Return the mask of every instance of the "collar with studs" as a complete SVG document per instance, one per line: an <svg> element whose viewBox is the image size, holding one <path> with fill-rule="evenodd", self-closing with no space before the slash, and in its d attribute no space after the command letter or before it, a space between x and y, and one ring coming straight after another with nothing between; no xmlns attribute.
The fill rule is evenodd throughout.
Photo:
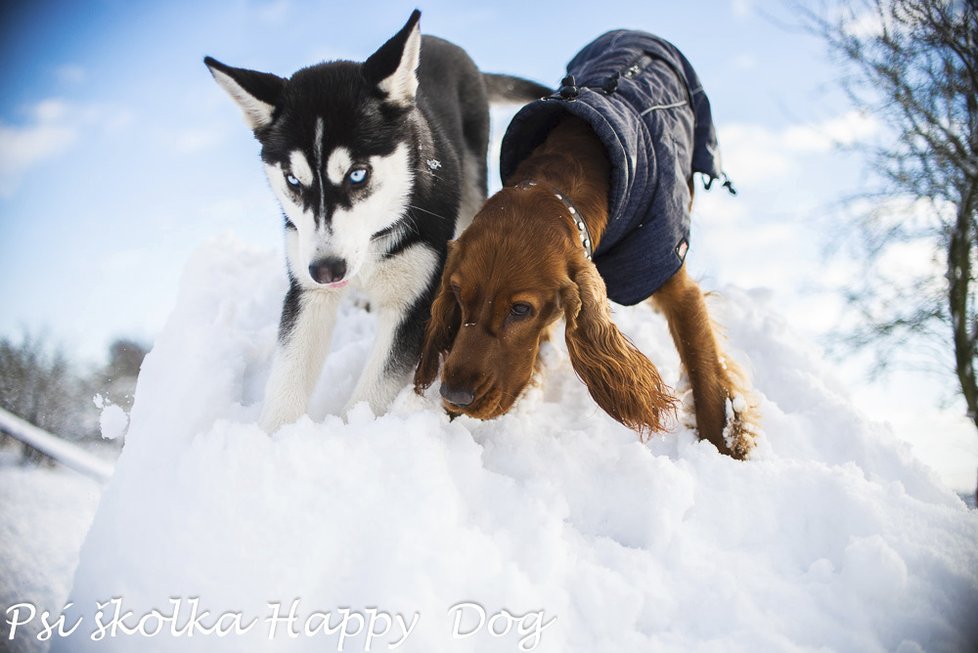
<svg viewBox="0 0 978 653"><path fill-rule="evenodd" d="M524 190L529 188L538 186L552 193L566 208L575 226L581 243L585 251L585 256L588 261L592 260L593 250L593 242L586 224L581 213L569 198L562 192L554 188L531 179L523 181L513 187L519 190Z"/></svg>

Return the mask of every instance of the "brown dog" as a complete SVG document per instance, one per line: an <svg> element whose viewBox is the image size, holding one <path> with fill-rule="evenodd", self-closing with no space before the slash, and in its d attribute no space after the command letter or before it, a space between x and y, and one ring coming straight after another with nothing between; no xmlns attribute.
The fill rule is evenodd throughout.
<svg viewBox="0 0 978 653"><path fill-rule="evenodd" d="M744 459L752 448L755 410L750 404L741 372L719 351L701 291L686 273L693 173L703 174L708 186L723 175L709 101L691 64L671 42L642 31L616 30L600 35L570 60L560 90L523 107L512 121L502 141L500 172L507 187L489 199L450 251L427 331L414 384L421 393L437 376L440 354L445 354L441 391L447 411L487 419L506 413L529 382L547 329L562 315L566 322L566 341L573 366L597 403L618 421L644 435L663 428L665 416L677 403L652 363L622 335L610 318L609 298L626 306L650 299L665 315L691 384L698 432L724 452Z"/></svg>
<svg viewBox="0 0 978 653"><path fill-rule="evenodd" d="M555 196L554 188L569 198L597 247L608 224L609 163L603 145L584 122L567 116L514 172L507 186L489 199L466 231L451 247L428 327L414 384L422 393L438 375L440 355L445 354L441 390L447 412L489 419L506 413L532 378L540 345L550 326L562 315L566 321L566 342L573 366L598 405L618 421L644 435L663 429L663 415L673 410L676 402L653 364L620 332L611 319L604 282L586 254L568 206ZM743 378L738 368L720 352L700 289L682 267L650 299L664 313L691 384L699 434L730 455L746 459L754 440L755 407L747 404Z"/></svg>

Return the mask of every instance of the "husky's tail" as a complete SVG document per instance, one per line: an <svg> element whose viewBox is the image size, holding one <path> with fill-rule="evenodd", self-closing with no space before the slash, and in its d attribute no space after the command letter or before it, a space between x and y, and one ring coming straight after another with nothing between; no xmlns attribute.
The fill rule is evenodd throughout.
<svg viewBox="0 0 978 653"><path fill-rule="evenodd" d="M490 103L496 104L513 103L526 103L549 95L554 91L543 85L521 78L504 74L482 73Z"/></svg>

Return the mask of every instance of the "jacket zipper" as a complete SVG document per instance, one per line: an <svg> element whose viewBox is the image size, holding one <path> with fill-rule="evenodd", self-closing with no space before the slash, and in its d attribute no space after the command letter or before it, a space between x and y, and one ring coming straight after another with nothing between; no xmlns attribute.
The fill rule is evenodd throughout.
<svg viewBox="0 0 978 653"><path fill-rule="evenodd" d="M654 59L646 53L642 53L628 65L625 68L621 73L622 78L632 79L639 75Z"/></svg>

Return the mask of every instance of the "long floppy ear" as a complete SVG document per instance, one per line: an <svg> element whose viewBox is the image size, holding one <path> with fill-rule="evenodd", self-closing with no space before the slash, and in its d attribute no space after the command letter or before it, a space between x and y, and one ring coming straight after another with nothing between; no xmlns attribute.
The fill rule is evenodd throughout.
<svg viewBox="0 0 978 653"><path fill-rule="evenodd" d="M273 113L281 95L286 80L270 73L266 73L228 66L210 57L205 57L204 62L217 82L237 104L242 111L246 122L254 132L271 123Z"/></svg>
<svg viewBox="0 0 978 653"><path fill-rule="evenodd" d="M612 321L604 282L591 262L581 260L572 283L561 292L566 322L565 337L572 364L577 374L587 386L592 397L602 409L622 424L638 432L643 440L653 432L663 430L663 418L666 412L674 411L676 402L654 366L618 329Z"/></svg>
<svg viewBox="0 0 978 653"><path fill-rule="evenodd" d="M438 374L441 354L450 350L457 334L461 320L461 316L457 301L450 287L448 265L445 265L438 291L431 308L431 319L426 325L425 334L420 357L414 380L416 393L422 394L433 382Z"/></svg>
<svg viewBox="0 0 978 653"><path fill-rule="evenodd" d="M407 109L414 103L418 86L416 72L420 58L421 37L419 23L420 11L414 10L404 27L364 62L362 70L365 79L376 86L385 96L388 103Z"/></svg>

